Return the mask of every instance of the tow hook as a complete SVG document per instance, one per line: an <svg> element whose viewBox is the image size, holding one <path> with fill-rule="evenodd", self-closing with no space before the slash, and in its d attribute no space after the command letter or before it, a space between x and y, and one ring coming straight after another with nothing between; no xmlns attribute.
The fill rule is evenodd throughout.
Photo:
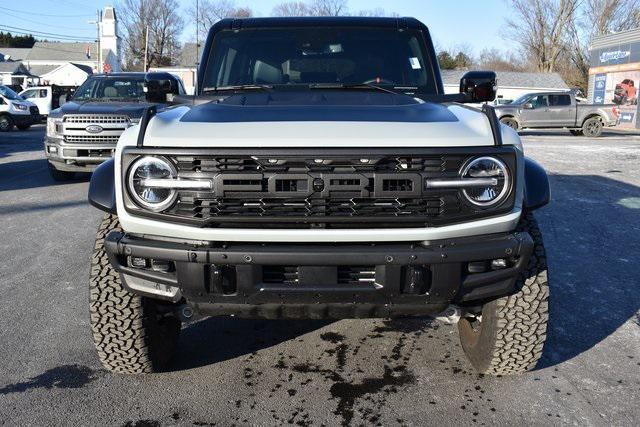
<svg viewBox="0 0 640 427"><path fill-rule="evenodd" d="M462 311L459 307L451 305L446 310L435 317L435 319L444 323L449 324L457 324L462 316Z"/></svg>
<svg viewBox="0 0 640 427"><path fill-rule="evenodd" d="M174 309L174 310L175 315L183 322L188 322L194 320L194 310L192 306L188 304L182 304L178 306Z"/></svg>

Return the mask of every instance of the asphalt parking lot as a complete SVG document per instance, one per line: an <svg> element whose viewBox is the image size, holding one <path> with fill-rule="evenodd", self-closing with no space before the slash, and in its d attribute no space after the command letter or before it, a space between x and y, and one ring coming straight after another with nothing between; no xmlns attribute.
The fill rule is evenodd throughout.
<svg viewBox="0 0 640 427"><path fill-rule="evenodd" d="M612 133L595 140L570 136L568 132L530 132L524 134L526 153L540 162L551 173L552 203L538 213L547 247L551 281L551 316L549 337L541 365L533 372L517 377L492 378L476 375L461 352L455 327L423 320L397 321L352 320L335 322L246 320L211 318L186 326L181 337L180 350L172 372L148 376L121 376L103 372L94 353L88 321L88 272L94 234L102 214L86 203L87 176L63 185L50 180L42 150L43 126L25 132L0 133L0 421L7 425L229 425L314 424L390 425L529 424L636 425L640 417L640 295L638 264L640 253L640 136Z"/></svg>

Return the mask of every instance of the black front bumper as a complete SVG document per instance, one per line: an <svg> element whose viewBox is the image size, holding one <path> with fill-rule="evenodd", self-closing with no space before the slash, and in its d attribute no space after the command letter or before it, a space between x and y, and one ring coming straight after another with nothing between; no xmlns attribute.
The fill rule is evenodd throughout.
<svg viewBox="0 0 640 427"><path fill-rule="evenodd" d="M17 126L30 126L36 123L40 122L40 114L15 114L11 116L14 124Z"/></svg>
<svg viewBox="0 0 640 427"><path fill-rule="evenodd" d="M114 268L124 275L179 288L182 296L202 314L273 318L354 318L426 315L440 313L450 305L476 305L514 292L517 277L527 264L534 246L530 234L519 232L440 241L428 245L404 243L382 244L226 244L200 246L139 238L112 231L106 238L105 247ZM154 271L150 260L171 262L169 272ZM505 259L508 265L501 269L491 269L490 262L496 259ZM146 266L141 269L130 265L132 258L146 259Z"/></svg>

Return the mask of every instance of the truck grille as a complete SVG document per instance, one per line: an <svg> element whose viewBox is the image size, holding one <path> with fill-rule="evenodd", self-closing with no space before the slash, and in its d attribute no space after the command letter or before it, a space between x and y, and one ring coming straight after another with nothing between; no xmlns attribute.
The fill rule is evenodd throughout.
<svg viewBox="0 0 640 427"><path fill-rule="evenodd" d="M128 170L128 164L143 154L161 155L173 161L180 179L211 179L213 190L177 190L176 201L172 207L161 213L152 213L140 208L128 198L126 207L135 214L202 227L261 228L380 228L433 226L465 221L493 215L511 210L514 201L511 196L497 209L489 210L476 207L467 202L459 188L426 188L427 179L457 178L464 165L478 154L468 149L450 149L451 153L415 154L425 150L432 153L435 149L424 150L396 149L399 154L389 155L390 149L378 149L358 150L357 154L340 154L340 150L305 154L306 150L235 150L234 154L221 155L207 154L213 150L200 150L203 154L183 155L179 149L169 153L162 150L128 149L124 156L123 174ZM511 167L515 169L515 157L512 149L491 147L492 153L502 150L501 158Z"/></svg>
<svg viewBox="0 0 640 427"><path fill-rule="evenodd" d="M63 133L64 141L71 144L103 144L116 145L120 136L131 124L131 120L128 116L120 115L73 114L64 116L63 121Z"/></svg>
<svg viewBox="0 0 640 427"><path fill-rule="evenodd" d="M108 144L117 144L119 137L119 135L65 135L64 138L65 142L72 143L85 143Z"/></svg>
<svg viewBox="0 0 640 427"><path fill-rule="evenodd" d="M66 123L89 124L122 124L127 125L130 123L130 119L128 116L118 115L65 115L63 121Z"/></svg>

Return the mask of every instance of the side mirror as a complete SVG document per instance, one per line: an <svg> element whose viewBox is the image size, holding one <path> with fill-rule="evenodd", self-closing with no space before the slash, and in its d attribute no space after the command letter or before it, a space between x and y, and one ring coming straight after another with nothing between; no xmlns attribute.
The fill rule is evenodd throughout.
<svg viewBox="0 0 640 427"><path fill-rule="evenodd" d="M487 102L492 101L496 98L497 88L497 80L496 73L491 71L469 71L460 79L460 93L464 94L466 98L466 102L474 103Z"/></svg>
<svg viewBox="0 0 640 427"><path fill-rule="evenodd" d="M534 105L533 104L529 102L530 103L526 103L523 105L523 109L531 110L534 109Z"/></svg>
<svg viewBox="0 0 640 427"><path fill-rule="evenodd" d="M179 95L179 90L178 81L167 73L157 73L161 75L148 77L145 82L146 92L146 97L149 102L158 103L163 103L167 102L170 95Z"/></svg>

